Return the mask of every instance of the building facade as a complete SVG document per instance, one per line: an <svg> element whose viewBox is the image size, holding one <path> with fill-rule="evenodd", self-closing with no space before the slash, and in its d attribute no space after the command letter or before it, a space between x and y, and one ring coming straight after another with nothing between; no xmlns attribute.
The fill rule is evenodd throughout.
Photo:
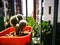
<svg viewBox="0 0 60 45"><path fill-rule="evenodd" d="M53 20L54 12L54 0L44 0L40 0L39 3L39 8L40 6L39 11L39 15L41 15L40 11L41 13L41 9L42 11L42 20L47 21L51 21L51 24L53 24ZM58 9L58 22L60 22L60 12L59 14L60 10L60 0L59 0ZM42 1L42 9L41 7L41 1Z"/></svg>

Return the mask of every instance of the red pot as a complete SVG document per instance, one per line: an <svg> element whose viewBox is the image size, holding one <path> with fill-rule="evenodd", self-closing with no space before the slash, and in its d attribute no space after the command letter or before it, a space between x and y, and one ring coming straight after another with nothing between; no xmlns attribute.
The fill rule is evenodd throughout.
<svg viewBox="0 0 60 45"><path fill-rule="evenodd" d="M3 35L7 34L11 32L14 32L15 28L13 27L11 27L2 31L1 33L0 31L0 45L30 45L32 34L32 27L30 26L26 26L24 29L24 31L28 31L29 29L29 34L25 36L18 36L8 37Z"/></svg>

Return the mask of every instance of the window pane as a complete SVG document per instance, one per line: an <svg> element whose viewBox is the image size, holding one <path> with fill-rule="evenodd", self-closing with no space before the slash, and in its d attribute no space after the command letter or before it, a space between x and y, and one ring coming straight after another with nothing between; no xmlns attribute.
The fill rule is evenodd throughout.
<svg viewBox="0 0 60 45"><path fill-rule="evenodd" d="M51 14L51 6L49 6L49 14Z"/></svg>
<svg viewBox="0 0 60 45"><path fill-rule="evenodd" d="M43 6L42 8L42 16L43 14Z"/></svg>

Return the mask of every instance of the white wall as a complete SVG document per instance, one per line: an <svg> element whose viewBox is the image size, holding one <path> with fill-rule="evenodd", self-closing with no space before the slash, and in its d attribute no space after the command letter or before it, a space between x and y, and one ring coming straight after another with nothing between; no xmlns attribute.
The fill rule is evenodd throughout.
<svg viewBox="0 0 60 45"><path fill-rule="evenodd" d="M60 22L60 0L59 0L58 9L58 22Z"/></svg>
<svg viewBox="0 0 60 45"><path fill-rule="evenodd" d="M53 15L54 11L54 0L44 0L43 4L44 10L43 18L45 18L43 20L47 21L51 20L51 23L53 23L53 17L54 13ZM51 14L49 14L49 6L51 6Z"/></svg>

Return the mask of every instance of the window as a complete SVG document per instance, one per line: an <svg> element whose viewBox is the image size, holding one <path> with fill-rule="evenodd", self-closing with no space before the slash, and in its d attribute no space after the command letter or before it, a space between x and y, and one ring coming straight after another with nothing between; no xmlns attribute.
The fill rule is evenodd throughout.
<svg viewBox="0 0 60 45"><path fill-rule="evenodd" d="M51 14L51 6L49 6L49 14Z"/></svg>
<svg viewBox="0 0 60 45"><path fill-rule="evenodd" d="M27 4L28 10L28 16L32 16L33 14L33 0L27 0ZM23 7L23 15L26 16L26 6L25 8L26 4L26 0L22 0L23 4L22 3Z"/></svg>
<svg viewBox="0 0 60 45"><path fill-rule="evenodd" d="M42 12L41 12L43 16L43 6L42 8Z"/></svg>

